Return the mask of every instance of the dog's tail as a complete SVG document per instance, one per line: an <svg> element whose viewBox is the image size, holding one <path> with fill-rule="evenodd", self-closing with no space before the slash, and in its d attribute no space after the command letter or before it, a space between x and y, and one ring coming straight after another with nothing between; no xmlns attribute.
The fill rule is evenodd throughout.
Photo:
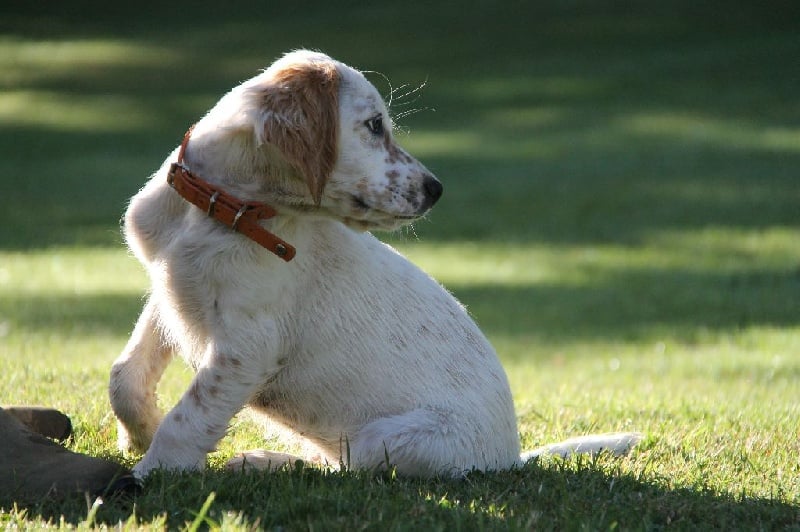
<svg viewBox="0 0 800 532"><path fill-rule="evenodd" d="M583 453L594 454L605 451L617 456L625 455L643 438L643 434L634 432L618 432L602 434L582 436L569 439L562 442L548 445L522 453L521 458L523 463L540 456L549 454L560 456L565 458L574 453Z"/></svg>

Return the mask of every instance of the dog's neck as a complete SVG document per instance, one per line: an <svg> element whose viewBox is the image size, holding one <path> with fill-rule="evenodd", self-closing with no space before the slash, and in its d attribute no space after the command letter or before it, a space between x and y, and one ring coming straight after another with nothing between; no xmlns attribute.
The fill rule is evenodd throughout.
<svg viewBox="0 0 800 532"><path fill-rule="evenodd" d="M185 164L185 153L192 131L193 125L186 133L179 150L177 161L170 166L167 178L168 184L183 198L205 212L210 217L251 239L287 262L293 259L296 252L294 247L262 227L258 222L276 216L277 212L274 208L263 203L246 201L241 200L225 191L222 187L210 183L190 171Z"/></svg>

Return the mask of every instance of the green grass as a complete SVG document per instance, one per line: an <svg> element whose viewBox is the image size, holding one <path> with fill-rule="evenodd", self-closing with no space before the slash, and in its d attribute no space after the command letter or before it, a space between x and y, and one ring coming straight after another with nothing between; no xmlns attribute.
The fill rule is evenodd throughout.
<svg viewBox="0 0 800 532"><path fill-rule="evenodd" d="M420 97L395 100L394 111L420 110L400 121L402 142L442 178L446 194L427 220L398 235L384 236L461 298L492 341L510 375L525 448L597 430L640 430L648 436L629 458L548 459L512 472L472 475L465 481L426 481L302 468L270 474L232 475L220 467L237 449L263 446L258 429L244 414L237 418L203 474L155 474L137 500L107 500L99 505L80 497L0 509L1 526L271 529L800 529L800 407L797 384L800 371L800 107L792 60L800 51L800 5L792 2L750 3L637 2L620 7L605 2L493 3L414 2L386 3L242 4L235 8L200 1L190 10L174 5L114 7L83 1L42 6L14 1L0 9L0 399L7 404L47 404L69 412L77 429L69 448L134 464L115 449L116 430L105 389L110 364L122 348L142 305L147 279L121 242L117 223L127 201L196 119L225 91L294 46L316 47L359 67L384 72L396 86L427 84ZM159 390L165 409L177 400L192 374L174 363Z"/></svg>

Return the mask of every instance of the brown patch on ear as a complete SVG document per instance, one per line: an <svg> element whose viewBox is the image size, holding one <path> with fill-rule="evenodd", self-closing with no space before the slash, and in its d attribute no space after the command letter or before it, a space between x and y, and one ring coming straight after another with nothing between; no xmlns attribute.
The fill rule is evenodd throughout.
<svg viewBox="0 0 800 532"><path fill-rule="evenodd" d="M290 65L276 72L263 91L263 110L270 113L264 125L265 140L277 147L288 161L305 177L315 204L320 203L324 186L336 163L338 135L338 99L339 75L334 64L329 61L312 61Z"/></svg>

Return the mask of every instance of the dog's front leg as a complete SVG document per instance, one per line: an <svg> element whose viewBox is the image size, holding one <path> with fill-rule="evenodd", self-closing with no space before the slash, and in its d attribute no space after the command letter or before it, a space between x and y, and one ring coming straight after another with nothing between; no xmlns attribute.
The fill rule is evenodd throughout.
<svg viewBox="0 0 800 532"><path fill-rule="evenodd" d="M162 421L145 456L132 470L140 479L153 469L160 468L175 470L191 470L204 468L207 453L214 451L218 442L225 434L231 419L257 390L277 369L268 365L259 356L245 356L228 354L236 350L221 350L211 347L190 385L177 404Z"/></svg>
<svg viewBox="0 0 800 532"><path fill-rule="evenodd" d="M112 408L118 419L118 445L121 450L144 452L148 447L162 417L156 398L156 387L172 356L172 351L160 332L157 323L157 306L154 301L149 300L142 311L129 341L121 354L114 363L111 370L109 386L109 394Z"/></svg>

